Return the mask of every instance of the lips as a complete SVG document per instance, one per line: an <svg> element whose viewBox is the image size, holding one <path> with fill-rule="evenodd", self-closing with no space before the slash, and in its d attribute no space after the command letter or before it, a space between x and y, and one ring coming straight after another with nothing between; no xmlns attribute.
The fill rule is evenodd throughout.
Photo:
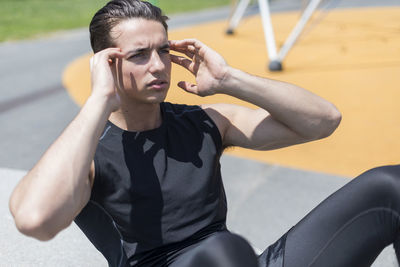
<svg viewBox="0 0 400 267"><path fill-rule="evenodd" d="M151 81L153 82L148 83L148 86L155 89L164 89L168 86L168 82L165 80L160 79L156 79L156 80Z"/></svg>

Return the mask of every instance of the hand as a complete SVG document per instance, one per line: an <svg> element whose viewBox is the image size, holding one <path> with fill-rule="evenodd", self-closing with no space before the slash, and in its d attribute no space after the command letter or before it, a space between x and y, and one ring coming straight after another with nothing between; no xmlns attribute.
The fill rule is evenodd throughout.
<svg viewBox="0 0 400 267"><path fill-rule="evenodd" d="M219 90L223 88L223 83L227 72L228 66L222 56L196 39L186 39L177 41L173 40L170 41L170 49L184 54L188 57L179 56L171 54L171 59L174 63L184 67L192 73L196 78L196 84L184 81L179 82L178 86L191 93L201 96L206 96L215 94L219 92Z"/></svg>
<svg viewBox="0 0 400 267"><path fill-rule="evenodd" d="M112 111L114 111L118 109L120 102L118 94L116 90L115 82L113 72L115 73L116 65L116 59L124 56L120 48L107 48L95 54L90 60L91 79L92 87L92 96L105 97Z"/></svg>

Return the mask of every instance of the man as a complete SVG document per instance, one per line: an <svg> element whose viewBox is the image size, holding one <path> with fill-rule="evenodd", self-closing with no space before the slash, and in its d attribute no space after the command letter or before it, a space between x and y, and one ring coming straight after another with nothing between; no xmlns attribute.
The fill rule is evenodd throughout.
<svg viewBox="0 0 400 267"><path fill-rule="evenodd" d="M260 150L275 149L327 137L335 130L341 119L340 113L331 103L295 85L254 76L228 66L220 55L197 40L191 39L176 41L168 41L166 18L159 9L146 2L134 0L113 0L95 14L90 27L92 47L95 53L91 60L92 93L80 112L34 167L17 186L10 199L10 208L18 228L23 233L41 240L48 240L75 221L93 243L104 255L111 266L257 266L256 257L247 243L241 238L228 232L225 225L226 215L226 201L220 174L219 158L226 147L237 146ZM256 110L229 104L218 104L195 106L177 105L163 102L170 86L171 63L183 66L196 77L196 84L182 81L177 85L189 93L203 96L222 94L233 96L258 106ZM264 266L282 266L286 235L258 258ZM186 56L169 54L171 49Z"/></svg>

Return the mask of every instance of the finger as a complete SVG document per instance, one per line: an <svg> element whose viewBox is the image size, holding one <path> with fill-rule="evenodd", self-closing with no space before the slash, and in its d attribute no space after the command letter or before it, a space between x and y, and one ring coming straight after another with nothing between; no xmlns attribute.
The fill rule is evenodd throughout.
<svg viewBox="0 0 400 267"><path fill-rule="evenodd" d="M117 58L123 58L125 56L125 52L124 54L118 47L118 50L114 50L114 49L106 51L105 55L104 55L107 59L110 64L114 64L115 63Z"/></svg>
<svg viewBox="0 0 400 267"><path fill-rule="evenodd" d="M201 48L203 45L199 40L195 39L186 39L182 40L170 40L169 42L171 49L180 49L185 48L185 49L190 46L194 47L195 48Z"/></svg>
<svg viewBox="0 0 400 267"><path fill-rule="evenodd" d="M174 48L176 49L171 49L171 50L184 54L189 58L191 59L193 58L195 54L193 50L189 50L188 48Z"/></svg>
<svg viewBox="0 0 400 267"><path fill-rule="evenodd" d="M198 55L202 57L203 57L205 52L207 48L204 44L196 39L184 39L186 40L175 41L171 41L171 50L175 50L179 52L184 51L185 54L188 53L190 58L193 58L193 56Z"/></svg>
<svg viewBox="0 0 400 267"><path fill-rule="evenodd" d="M94 57L93 63L95 64L99 61L103 61L102 62L106 61L110 64L112 64L116 61L113 59L118 58L123 58L125 55L121 50L120 48L107 48L95 54Z"/></svg>
<svg viewBox="0 0 400 267"><path fill-rule="evenodd" d="M192 55L191 58L193 58L194 54L195 56L198 51L193 45L188 45L186 49L186 53L184 53L188 55L188 54Z"/></svg>
<svg viewBox="0 0 400 267"><path fill-rule="evenodd" d="M189 58L193 58L194 55L196 51L195 50L194 46L176 46L176 41L169 41L170 47L170 49L177 52L182 53L189 57Z"/></svg>
<svg viewBox="0 0 400 267"><path fill-rule="evenodd" d="M107 55L112 55L123 54L121 48L111 47L112 48L107 48L99 52L99 53Z"/></svg>
<svg viewBox="0 0 400 267"><path fill-rule="evenodd" d="M196 39L185 39L183 40L172 40L170 41L170 45L172 48L187 47L191 45L192 46L197 49L202 49L200 48L204 46L205 45L198 40Z"/></svg>
<svg viewBox="0 0 400 267"><path fill-rule="evenodd" d="M178 87L179 87L186 91L190 93L198 95L197 94L197 85L195 84L189 83L191 82L182 81L178 83Z"/></svg>
<svg viewBox="0 0 400 267"><path fill-rule="evenodd" d="M194 64L191 60L181 56L177 56L172 54L170 56L172 62L181 66L185 68L194 74Z"/></svg>
<svg viewBox="0 0 400 267"><path fill-rule="evenodd" d="M196 46L191 45L190 44L187 48L189 52L194 53L198 52L196 51L198 50L194 47Z"/></svg>

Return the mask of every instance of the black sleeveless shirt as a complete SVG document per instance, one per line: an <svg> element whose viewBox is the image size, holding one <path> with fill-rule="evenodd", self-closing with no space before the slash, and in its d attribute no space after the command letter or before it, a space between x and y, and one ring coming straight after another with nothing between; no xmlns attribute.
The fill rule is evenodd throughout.
<svg viewBox="0 0 400 267"><path fill-rule="evenodd" d="M131 132L125 131L108 122L100 139L95 156L95 178L90 200L86 206L76 218L75 221L89 239L106 258L111 266L133 266L168 253L172 250L200 240L217 231L225 230L226 214L227 210L225 194L221 178L219 159L223 150L219 131L210 117L198 106L179 105L168 103L161 103L162 125L156 129L140 132Z"/></svg>

